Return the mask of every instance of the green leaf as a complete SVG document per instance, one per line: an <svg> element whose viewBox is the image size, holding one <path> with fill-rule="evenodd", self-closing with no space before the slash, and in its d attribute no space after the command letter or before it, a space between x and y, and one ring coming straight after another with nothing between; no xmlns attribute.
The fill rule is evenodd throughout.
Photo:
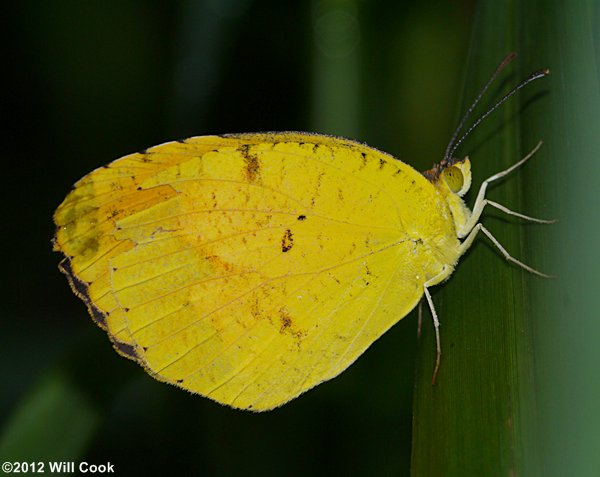
<svg viewBox="0 0 600 477"><path fill-rule="evenodd" d="M82 456L99 424L100 415L96 407L74 386L59 372L54 371L46 374L39 384L33 388L9 419L0 437L0 461L22 462L76 461Z"/></svg>
<svg viewBox="0 0 600 477"><path fill-rule="evenodd" d="M483 101L490 103L529 72L547 66L552 74L522 90L475 131L458 153L471 155L474 176L471 205L481 180L517 162L542 138L544 146L530 162L489 190L488 197L512 209L534 216L561 219L557 225L531 225L492 210L484 212L483 222L510 254L540 270L558 275L556 280L543 280L505 262L500 253L482 236L459 264L453 278L433 295L441 321L442 365L436 387L431 385L434 352L433 329L425 323L419 350L414 405L412 475L544 475L599 475L600 465L597 448L600 413L597 405L600 380L594 366L600 359L600 323L593 300L598 284L599 256L597 244L599 227L596 192L599 177L600 137L600 99L597 48L598 7L591 2L526 1L482 2L477 7L461 110L465 110L501 58L510 50L521 54Z"/></svg>

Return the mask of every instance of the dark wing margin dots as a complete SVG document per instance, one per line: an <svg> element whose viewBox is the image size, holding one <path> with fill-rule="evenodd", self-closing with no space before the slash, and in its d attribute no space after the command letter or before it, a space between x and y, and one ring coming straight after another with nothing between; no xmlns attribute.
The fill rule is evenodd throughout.
<svg viewBox="0 0 600 477"><path fill-rule="evenodd" d="M121 341L117 339L109 332L106 320L107 313L99 309L90 298L89 293L89 284L76 276L72 269L70 257L65 256L59 265L59 270L66 275L69 284L74 294L82 300L86 306L90 315L97 324L108 333L114 348L120 354L125 357L139 362L141 359L136 351L135 346Z"/></svg>

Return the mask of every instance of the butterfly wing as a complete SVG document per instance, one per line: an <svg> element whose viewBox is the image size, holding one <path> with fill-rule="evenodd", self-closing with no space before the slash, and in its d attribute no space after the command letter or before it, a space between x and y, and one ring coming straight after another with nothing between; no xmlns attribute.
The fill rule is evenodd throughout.
<svg viewBox="0 0 600 477"><path fill-rule="evenodd" d="M154 377L235 407L262 411L278 406L346 369L373 342L414 307L422 295L423 278L416 252L419 242L407 220L420 203L414 199L433 189L419 173L384 153L352 141L300 132L199 137L165 144L119 159L81 179L54 214L57 227L54 247L66 256L61 266L76 294L85 301L93 317L109 334L118 352L137 361Z"/></svg>

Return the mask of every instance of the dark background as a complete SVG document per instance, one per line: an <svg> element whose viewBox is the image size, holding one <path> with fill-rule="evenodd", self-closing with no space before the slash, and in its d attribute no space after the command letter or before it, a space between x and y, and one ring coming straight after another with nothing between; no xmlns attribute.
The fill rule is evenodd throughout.
<svg viewBox="0 0 600 477"><path fill-rule="evenodd" d="M2 169L2 293L0 321L0 376L0 454L25 461L69 460L99 463L110 461L121 475L190 472L213 475L404 474L409 470L416 319L413 313L391 330L344 374L277 410L259 415L232 410L153 380L136 365L117 356L103 332L95 326L57 268L59 256L51 252L52 213L76 180L91 170L121 156L172 139L215 133L284 130L314 131L352 137L393 154L423 170L440 159L455 122L472 12L472 1L439 2L361 1L284 2L280 0L174 1L40 1L8 2L3 10Z"/></svg>

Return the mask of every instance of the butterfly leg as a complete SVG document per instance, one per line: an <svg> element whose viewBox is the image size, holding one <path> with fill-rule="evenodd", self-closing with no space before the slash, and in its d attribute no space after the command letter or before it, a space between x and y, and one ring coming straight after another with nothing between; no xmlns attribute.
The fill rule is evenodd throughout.
<svg viewBox="0 0 600 477"><path fill-rule="evenodd" d="M435 384L441 361L441 342L439 329L440 323L429 291L429 287L440 283L446 279L453 271L453 267L444 266L441 272L437 275L424 283L424 294L430 309L434 326L436 342L436 362L432 378L432 385Z"/></svg>
<svg viewBox="0 0 600 477"><path fill-rule="evenodd" d="M523 263L510 255L506 250L490 232L479 222L471 231L465 240L461 244L459 251L461 257L470 248L479 231L483 232L498 249L508 261L515 264L529 272L545 278L554 278L553 276L545 274Z"/></svg>
<svg viewBox="0 0 600 477"><path fill-rule="evenodd" d="M542 144L541 140L533 150L522 159L507 169L496 174L485 180L481 185L470 216L462 228L458 232L458 237L463 238L469 234L474 229L478 222L483 210L486 205L490 205L504 212L509 215L518 217L525 220L537 223L546 224L555 223L557 220L548 220L535 218L513 211L498 203L485 198L485 194L489 184L505 176L522 165L527 161L538 151Z"/></svg>
<svg viewBox="0 0 600 477"><path fill-rule="evenodd" d="M441 343L439 329L440 325L431 296L426 285L424 289L425 296L429 305L432 315L434 325L436 341L436 362L432 378L432 385L434 385L436 380L437 374L440 366L441 360Z"/></svg>

